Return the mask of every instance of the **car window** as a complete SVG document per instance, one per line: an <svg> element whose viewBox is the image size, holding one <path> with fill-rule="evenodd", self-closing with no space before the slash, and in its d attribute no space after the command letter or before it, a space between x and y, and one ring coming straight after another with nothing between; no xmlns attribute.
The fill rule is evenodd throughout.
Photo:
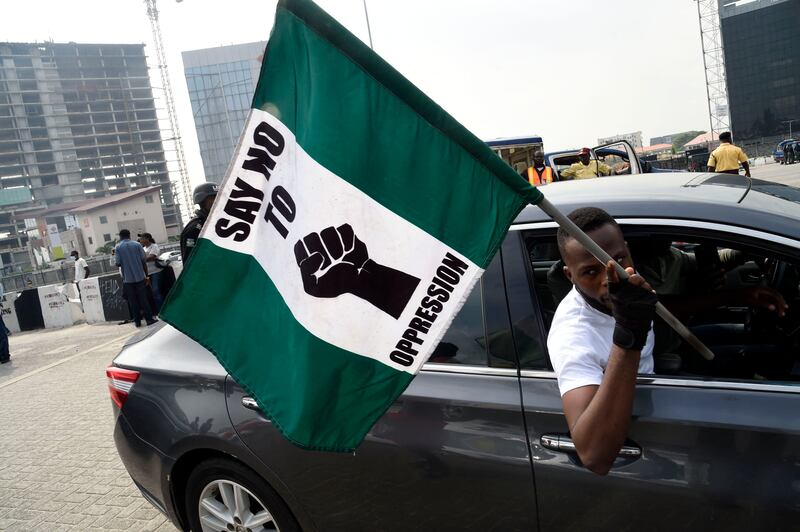
<svg viewBox="0 0 800 532"><path fill-rule="evenodd" d="M656 290L662 303L682 320L716 355L713 361L706 361L658 318L654 324L655 336L654 360L657 374L687 378L800 383L800 258L796 250L782 253L756 242L731 241L723 235L686 234L678 230L626 228L625 233L636 269ZM530 277L534 300L539 310L545 337L558 304L572 286L563 274L553 231L544 232L525 232L523 239L530 267ZM789 305L785 317L781 318L767 306L783 300Z"/></svg>
<svg viewBox="0 0 800 532"><path fill-rule="evenodd" d="M501 258L499 252L472 291L428 361L432 363L486 366L516 368L516 362L513 339L510 330L510 326L503 282Z"/></svg>
<svg viewBox="0 0 800 532"><path fill-rule="evenodd" d="M483 321L482 304L482 291L479 283L473 290L431 356L429 362L438 363L476 365L486 365L488 361L486 347L485 330Z"/></svg>

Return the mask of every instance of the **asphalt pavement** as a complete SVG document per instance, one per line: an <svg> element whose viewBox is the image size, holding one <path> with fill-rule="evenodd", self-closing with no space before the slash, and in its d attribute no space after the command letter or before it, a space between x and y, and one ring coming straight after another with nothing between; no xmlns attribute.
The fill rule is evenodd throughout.
<svg viewBox="0 0 800 532"><path fill-rule="evenodd" d="M785 184L800 188L800 163L789 165L782 165L777 163L765 164L767 165L753 166L751 169L752 178L756 178Z"/></svg>

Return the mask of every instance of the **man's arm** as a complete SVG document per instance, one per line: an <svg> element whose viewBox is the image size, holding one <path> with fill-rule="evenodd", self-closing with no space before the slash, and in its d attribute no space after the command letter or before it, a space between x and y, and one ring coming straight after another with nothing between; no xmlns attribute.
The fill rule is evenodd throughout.
<svg viewBox="0 0 800 532"><path fill-rule="evenodd" d="M750 169L748 160L741 163L745 171L745 176L749 178L751 177Z"/></svg>
<svg viewBox="0 0 800 532"><path fill-rule="evenodd" d="M772 288L760 286L756 286L733 290L727 290L694 296L682 294L678 295L664 295L659 297L667 309L681 319L687 319L699 313L725 306L745 306L774 312L780 317L784 317L788 306L781 294Z"/></svg>
<svg viewBox="0 0 800 532"><path fill-rule="evenodd" d="M577 388L566 393L562 398L565 415L576 450L584 466L593 472L602 475L607 474L624 442L629 428L640 356L640 351L625 350L615 345L612 349L602 382L599 386L594 385Z"/></svg>
<svg viewBox="0 0 800 532"><path fill-rule="evenodd" d="M631 418L636 379L642 349L650 329L657 299L651 288L642 277L634 273L632 268L627 269L630 276L628 282L620 281L612 263L608 263L607 272L616 323L613 345L601 384L577 388L564 394L562 401L570 432L578 454L585 467L597 474L604 475L608 473L626 439ZM617 344L625 344L624 348Z"/></svg>
<svg viewBox="0 0 800 532"><path fill-rule="evenodd" d="M564 170L560 171L560 176L563 178L572 178L576 177L577 173L577 169L572 164L571 166Z"/></svg>
<svg viewBox="0 0 800 532"><path fill-rule="evenodd" d="M707 168L709 172L714 172L716 167L716 160L714 155L713 152L712 153L709 157L707 164Z"/></svg>

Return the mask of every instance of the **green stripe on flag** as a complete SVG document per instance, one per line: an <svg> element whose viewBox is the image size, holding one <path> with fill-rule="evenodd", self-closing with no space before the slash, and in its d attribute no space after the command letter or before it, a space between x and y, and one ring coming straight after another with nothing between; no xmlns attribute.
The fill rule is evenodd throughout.
<svg viewBox="0 0 800 532"><path fill-rule="evenodd" d="M312 335L295 319L276 288L254 257L222 249L206 239L200 239L192 256L190 272L181 276L171 291L160 317L214 353L225 353L217 358L223 366L258 403L260 408L293 443L308 449L331 451L350 451L358 445L371 427L411 382L413 375L395 370L377 361L338 348ZM220 275L220 267L224 264L224 269L238 275ZM187 282L187 275L207 282Z"/></svg>
<svg viewBox="0 0 800 532"><path fill-rule="evenodd" d="M526 204L540 201L542 193L529 185L488 147L344 28L312 3L305 0L280 1L274 29L269 42L252 106L275 114L295 135L298 143L315 160L371 197L485 268L494 254L511 222ZM440 209L463 214L463 223L452 223L430 206L430 198L436 198ZM424 145L424 153L415 153L404 148Z"/></svg>

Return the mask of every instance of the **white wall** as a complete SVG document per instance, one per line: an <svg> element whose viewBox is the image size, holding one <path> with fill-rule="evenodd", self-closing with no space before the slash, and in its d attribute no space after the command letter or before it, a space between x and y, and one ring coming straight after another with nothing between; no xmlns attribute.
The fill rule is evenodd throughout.
<svg viewBox="0 0 800 532"><path fill-rule="evenodd" d="M85 212L80 212L76 214L83 232L84 244L89 255L94 255L97 248L102 246L107 242L103 236L108 233L111 241L117 238L120 229L125 228L131 231L132 238L136 239L136 234L143 231L150 232L159 244L165 243L168 237L158 191L154 189L151 193L126 200L115 204ZM101 216L106 217L107 223L100 223ZM149 195L152 199L152 203L147 203L146 199ZM90 236L93 242L89 243Z"/></svg>

